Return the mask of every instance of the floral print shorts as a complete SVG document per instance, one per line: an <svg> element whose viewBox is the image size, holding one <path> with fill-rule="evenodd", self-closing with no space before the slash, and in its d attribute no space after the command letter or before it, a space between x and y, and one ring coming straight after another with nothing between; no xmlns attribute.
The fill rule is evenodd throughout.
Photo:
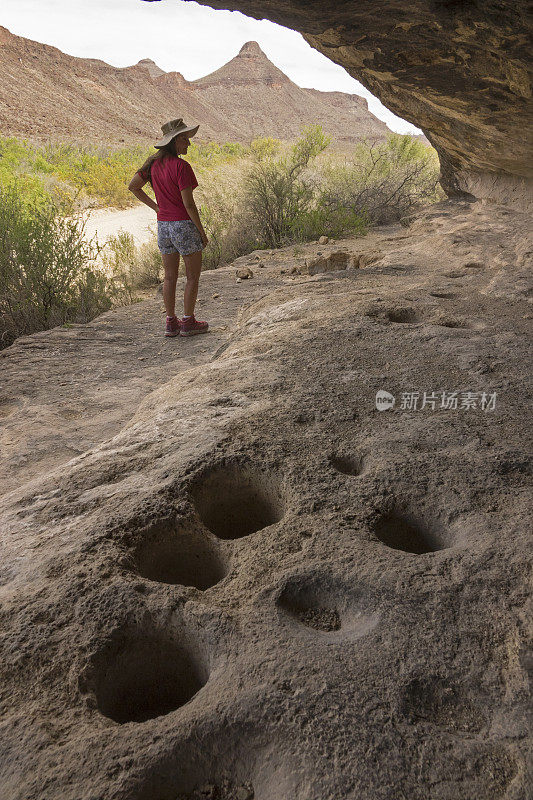
<svg viewBox="0 0 533 800"><path fill-rule="evenodd" d="M178 252L182 255L188 255L204 249L204 246L197 228L192 220L180 220L178 221L158 221L158 246L161 253L165 254L169 254Z"/></svg>

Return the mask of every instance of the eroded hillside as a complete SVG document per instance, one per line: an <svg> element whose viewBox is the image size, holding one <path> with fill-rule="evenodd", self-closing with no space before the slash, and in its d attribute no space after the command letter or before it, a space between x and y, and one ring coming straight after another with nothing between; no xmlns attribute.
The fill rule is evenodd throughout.
<svg viewBox="0 0 533 800"><path fill-rule="evenodd" d="M5 78L0 85L0 130L4 136L23 136L40 143L48 141L106 143L118 146L122 143L150 144L159 137L161 123L177 116L200 125L198 141L248 141L256 137L273 136L279 139L295 139L305 125L320 123L333 140L333 146L346 146L363 138L382 139L390 132L386 125L369 112L366 100L358 96L335 92L322 92L298 87L267 58L256 42L246 42L237 56L212 74L195 81L188 81L178 72L165 73L148 58L131 67L117 68L96 59L77 58L63 53L56 48L13 35L5 28L0 27L0 69Z"/></svg>

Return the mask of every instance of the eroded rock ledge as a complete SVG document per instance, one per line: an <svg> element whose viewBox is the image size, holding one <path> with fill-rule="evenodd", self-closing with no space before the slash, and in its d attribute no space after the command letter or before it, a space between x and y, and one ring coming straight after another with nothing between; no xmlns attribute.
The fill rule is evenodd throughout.
<svg viewBox="0 0 533 800"><path fill-rule="evenodd" d="M213 324L207 336L164 340L160 330L159 300L148 300L77 327L31 335L4 351L0 469L9 479L0 490L0 786L4 800L388 800L525 800L532 792L526 712L532 659L525 628L531 546L527 522L530 493L524 375L532 310L528 301L525 215L492 204L448 202L424 210L408 231L400 226L340 242L252 254L202 277L201 313ZM313 275L291 273L306 257L341 250L351 253L348 267ZM442 391L497 394L495 408L440 407ZM394 410L378 412L373 399L380 388L399 398ZM401 409L401 393L420 391L418 409ZM236 284L235 267L250 263L253 277ZM422 406L424 391L437 393L437 407Z"/></svg>
<svg viewBox="0 0 533 800"><path fill-rule="evenodd" d="M284 2L277 0L250 0L243 2L211 0L203 3L214 8L237 10L257 18L266 18L299 31L312 46L343 67L383 101L390 110L421 127L441 157L443 187L451 195L466 192L474 195L522 205L532 199L531 123L533 118L531 98L531 27L526 0L483 2L479 0L415 0L409 3L397 0L326 4L319 0Z"/></svg>

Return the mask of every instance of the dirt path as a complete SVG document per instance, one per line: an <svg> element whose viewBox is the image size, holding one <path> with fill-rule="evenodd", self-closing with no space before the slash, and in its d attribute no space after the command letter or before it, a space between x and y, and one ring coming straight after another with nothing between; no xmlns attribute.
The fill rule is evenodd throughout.
<svg viewBox="0 0 533 800"><path fill-rule="evenodd" d="M99 244L103 245L110 236L114 236L121 230L131 233L137 246L149 240L152 231L156 231L156 220L154 212L146 206L140 203L131 208L123 210L115 209L101 209L91 212L86 225L85 231L88 238L96 237Z"/></svg>

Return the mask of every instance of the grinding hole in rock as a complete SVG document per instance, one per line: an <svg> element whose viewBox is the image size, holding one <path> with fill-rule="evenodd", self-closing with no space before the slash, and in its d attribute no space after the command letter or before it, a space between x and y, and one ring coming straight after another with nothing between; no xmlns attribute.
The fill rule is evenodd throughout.
<svg viewBox="0 0 533 800"><path fill-rule="evenodd" d="M287 615L301 624L316 630L328 632L340 630L342 624L340 614L332 598L326 593L320 591L321 578L297 576L288 580L277 600L278 608Z"/></svg>
<svg viewBox="0 0 533 800"><path fill-rule="evenodd" d="M409 308L400 308L398 309L394 309L387 312L387 317L391 322L398 323L416 323L421 321L421 316L415 309Z"/></svg>
<svg viewBox="0 0 533 800"><path fill-rule="evenodd" d="M398 708L400 713L409 723L428 722L453 731L478 732L488 723L489 711L488 700L480 698L480 689L470 685L470 687L461 681L452 682L440 676L431 674L412 679L399 689Z"/></svg>
<svg viewBox="0 0 533 800"><path fill-rule="evenodd" d="M218 466L207 472L203 472L192 487L191 491L199 517L207 528L219 538L228 540L241 538L281 521L285 511L282 488L276 476L250 467L231 463Z"/></svg>
<svg viewBox="0 0 533 800"><path fill-rule="evenodd" d="M348 475L356 476L361 474L364 465L362 459L357 456L337 454L331 454L329 458L330 463L335 470L341 473Z"/></svg>
<svg viewBox="0 0 533 800"><path fill-rule="evenodd" d="M184 705L191 700L207 681L207 677L188 651L170 639L140 630L123 638L119 646L100 656L94 683L97 705L100 712L118 723L141 722L167 714Z"/></svg>
<svg viewBox="0 0 533 800"><path fill-rule="evenodd" d="M317 630L328 631L338 631L341 627L341 623L339 615L335 609L320 608L303 608L293 607L291 611L301 623Z"/></svg>
<svg viewBox="0 0 533 800"><path fill-rule="evenodd" d="M454 299L458 296L456 294L452 292L442 291L433 291L435 292L430 292L430 295L437 298L446 299Z"/></svg>
<svg viewBox="0 0 533 800"><path fill-rule="evenodd" d="M200 590L205 590L216 584L225 577L226 569L213 544L204 531L189 530L177 527L158 526L143 538L143 543L136 549L135 558L136 570L142 577L155 581L186 586L193 586Z"/></svg>
<svg viewBox="0 0 533 800"><path fill-rule="evenodd" d="M442 319L437 322L437 324L443 327L451 328L456 329L466 329L471 327L467 322L451 318L445 318L447 319Z"/></svg>
<svg viewBox="0 0 533 800"><path fill-rule="evenodd" d="M374 532L378 539L387 546L391 548L415 554L421 554L439 551L449 546L441 534L428 528L414 520L411 516L393 511L381 515L374 525Z"/></svg>
<svg viewBox="0 0 533 800"><path fill-rule="evenodd" d="M122 800L209 800L309 800L309 781L301 778L303 771L311 775L313 767L307 753L302 756L291 752L290 740L294 740L294 733L287 734L278 723L275 734L265 732L264 719L257 719L257 728L251 720L228 720L225 714L206 714L191 725L165 732L165 738L150 752L150 759L138 784L120 796ZM173 740L168 744L171 735Z"/></svg>
<svg viewBox="0 0 533 800"><path fill-rule="evenodd" d="M343 641L355 640L371 632L378 623L378 615L370 610L363 596L363 592L333 575L317 573L315 574L295 574L285 580L276 599L277 608L282 618L293 626L297 624L302 632L307 628L310 632L319 632L333 638L342 637Z"/></svg>

